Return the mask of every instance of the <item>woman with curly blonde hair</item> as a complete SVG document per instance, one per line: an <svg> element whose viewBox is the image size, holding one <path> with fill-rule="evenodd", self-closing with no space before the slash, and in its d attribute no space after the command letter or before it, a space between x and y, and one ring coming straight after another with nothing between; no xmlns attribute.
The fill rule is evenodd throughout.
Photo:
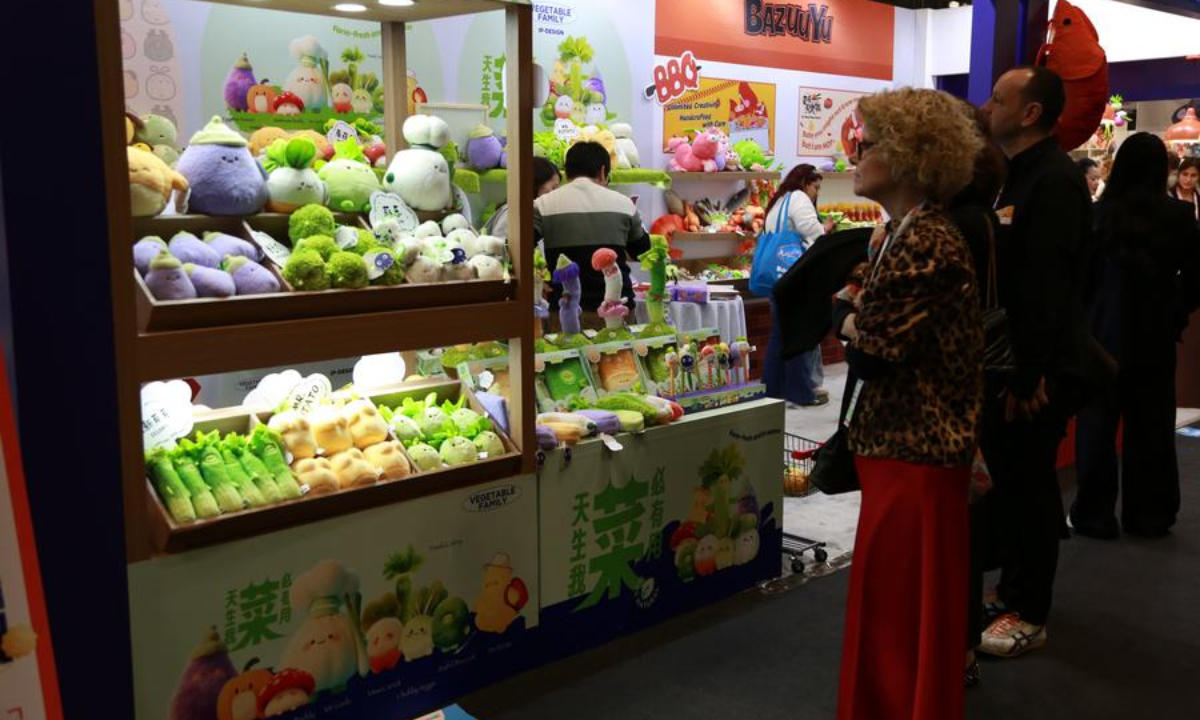
<svg viewBox="0 0 1200 720"><path fill-rule="evenodd" d="M849 594L839 696L838 720L961 720L964 712L963 655L966 639L969 572L968 489L972 462L977 448L983 386L983 336L978 288L970 249L943 207L971 181L975 160L984 143L972 116L952 96L933 90L903 89L866 97L858 104L864 123L856 158L855 193L881 203L892 220L873 237L868 257L843 293L835 326L848 341L847 360L858 382L842 418L863 493Z"/></svg>

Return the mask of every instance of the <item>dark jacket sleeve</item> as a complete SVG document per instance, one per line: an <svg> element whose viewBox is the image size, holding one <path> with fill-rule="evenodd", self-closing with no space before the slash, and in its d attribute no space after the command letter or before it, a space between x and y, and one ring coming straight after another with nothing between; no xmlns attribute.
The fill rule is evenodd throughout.
<svg viewBox="0 0 1200 720"><path fill-rule="evenodd" d="M1021 211L1025 216L1027 245L1020 250L1025 255L1010 264L1021 270L1000 281L1012 283L1005 293L1013 301L1009 307L1013 347L1017 361L1016 371L1009 381L1009 388L1021 399L1032 395L1040 379L1049 373L1056 353L1074 342L1077 331L1074 315L1078 312L1076 293L1082 293L1083 263L1091 243L1091 205L1078 178L1068 175L1066 169L1054 168L1045 174L1031 194L1029 206Z"/></svg>
<svg viewBox="0 0 1200 720"><path fill-rule="evenodd" d="M626 251L629 257L636 260L638 257L648 251L651 247L650 238L644 227L639 214L635 211L630 220L630 225L628 235L626 241Z"/></svg>
<svg viewBox="0 0 1200 720"><path fill-rule="evenodd" d="M533 230L535 242L539 242L543 240L544 236L543 229L543 218L539 209L535 205L533 217Z"/></svg>
<svg viewBox="0 0 1200 720"><path fill-rule="evenodd" d="M1188 316L1200 307L1200 223L1188 225L1190 230L1181 249L1181 261L1178 277L1179 295L1183 312Z"/></svg>

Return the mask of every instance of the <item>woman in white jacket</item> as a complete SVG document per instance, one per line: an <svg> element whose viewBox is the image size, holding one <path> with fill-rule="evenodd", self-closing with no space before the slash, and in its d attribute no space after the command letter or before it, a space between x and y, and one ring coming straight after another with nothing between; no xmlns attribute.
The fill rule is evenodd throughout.
<svg viewBox="0 0 1200 720"><path fill-rule="evenodd" d="M821 386L824 377L819 347L787 362L782 360L782 338L773 307L772 330L764 363L764 381L769 396L786 400L789 405L800 406L823 405L829 401L829 395ZM765 223L765 228L775 228L785 207L789 208L785 226L799 235L806 250L820 237L833 229L832 220L820 221L816 207L823 176L812 164L801 164L791 170L781 184L768 205ZM790 203L780 202L790 195Z"/></svg>

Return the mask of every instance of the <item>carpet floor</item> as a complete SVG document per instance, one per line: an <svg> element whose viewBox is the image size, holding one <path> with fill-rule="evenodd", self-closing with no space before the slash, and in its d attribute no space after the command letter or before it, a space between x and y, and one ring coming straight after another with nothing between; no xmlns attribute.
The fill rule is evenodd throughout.
<svg viewBox="0 0 1200 720"><path fill-rule="evenodd" d="M834 716L845 595L849 573L841 573L796 583L784 593L768 596L756 590L556 664L517 677L462 700L462 707L483 720L588 719L659 720L668 717L780 720L831 720ZM968 693L967 720L1027 719L1032 720L1194 720L1200 713L1200 521L1200 439L1179 438L1178 447L1185 506L1172 536L1152 542L1125 537L1112 543L1077 537L1063 544L1055 605L1046 648L1017 660L985 662L982 685Z"/></svg>

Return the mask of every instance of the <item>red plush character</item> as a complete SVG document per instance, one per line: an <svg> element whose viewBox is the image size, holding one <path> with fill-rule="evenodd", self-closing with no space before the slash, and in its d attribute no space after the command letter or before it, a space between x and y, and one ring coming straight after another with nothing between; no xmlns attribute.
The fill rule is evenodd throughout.
<svg viewBox="0 0 1200 720"><path fill-rule="evenodd" d="M1050 21L1047 41L1038 52L1035 64L1052 70L1063 79L1066 92L1066 103L1054 134L1063 149L1069 151L1079 147L1094 133L1102 118L1109 99L1109 91L1106 54L1099 43L1096 30L1084 12L1065 0L1060 0Z"/></svg>

